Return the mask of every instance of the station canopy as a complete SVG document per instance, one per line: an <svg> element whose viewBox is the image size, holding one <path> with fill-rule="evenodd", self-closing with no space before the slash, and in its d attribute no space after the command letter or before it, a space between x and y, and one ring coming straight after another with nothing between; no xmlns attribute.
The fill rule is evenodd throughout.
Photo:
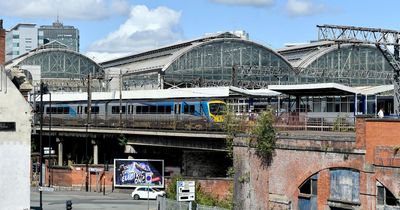
<svg viewBox="0 0 400 210"><path fill-rule="evenodd" d="M162 89L160 90L138 90L122 91L122 100L152 100L185 99L218 99L235 98L258 97L271 97L279 95L280 93L268 89L252 90L248 90L230 86L225 87L217 87L195 88ZM83 101L87 101L88 97L87 93L67 92L63 93L52 93L51 98L51 102ZM115 91L111 92L93 92L91 97L93 101L100 100L119 100L120 96L119 91ZM43 95L43 101L49 101L49 95Z"/></svg>

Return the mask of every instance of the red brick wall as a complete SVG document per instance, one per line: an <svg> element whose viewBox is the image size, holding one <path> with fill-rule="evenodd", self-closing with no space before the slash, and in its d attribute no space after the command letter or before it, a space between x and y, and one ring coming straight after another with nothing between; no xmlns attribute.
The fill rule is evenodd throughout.
<svg viewBox="0 0 400 210"><path fill-rule="evenodd" d="M48 185L49 181L49 173L54 177L51 178L52 185L61 187L65 187L70 188L74 190L85 190L85 186L86 174L85 167L75 166L77 167L63 168L53 168L49 171L47 168L46 174L47 174L45 182L46 186ZM212 194L216 198L221 199L225 199L229 194L229 188L231 187L232 181L231 179L213 179L211 178L207 179L192 179L199 183L203 191ZM106 171L105 175L101 172L96 177L96 173L90 173L89 181L90 191L96 191L96 182L99 177L101 180L101 186L103 186L104 177L105 180L106 191L110 191L113 183L113 171ZM168 187L169 180L165 179L166 185ZM103 168L99 168L100 170Z"/></svg>
<svg viewBox="0 0 400 210"><path fill-rule="evenodd" d="M367 163L380 165L383 164L387 164L398 167L400 166L400 156L395 154L395 150L393 149L397 146L400 146L400 121L374 120L366 120L366 130L365 134L366 142L366 159ZM380 160L384 160L393 159L394 162L390 163L386 162L387 163L380 162ZM381 150L384 148L388 149L385 151ZM380 155L376 158L377 153Z"/></svg>

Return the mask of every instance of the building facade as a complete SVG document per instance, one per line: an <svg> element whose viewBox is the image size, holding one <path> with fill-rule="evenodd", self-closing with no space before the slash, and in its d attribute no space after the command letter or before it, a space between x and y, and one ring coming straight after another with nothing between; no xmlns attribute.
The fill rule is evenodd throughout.
<svg viewBox="0 0 400 210"><path fill-rule="evenodd" d="M13 59L19 56L36 48L40 45L44 43L41 35L37 29L36 24L21 23L16 25L7 32L6 33L6 61Z"/></svg>
<svg viewBox="0 0 400 210"><path fill-rule="evenodd" d="M63 24L58 20L51 25L44 25L39 27L38 30L39 34L41 34L43 38L43 43L45 44L55 40L67 46L69 50L79 52L79 30L73 26L68 26Z"/></svg>
<svg viewBox="0 0 400 210"><path fill-rule="evenodd" d="M30 162L31 140L31 107L10 79L7 77L3 66L0 66L0 110L1 108L0 116L1 120L0 125L0 137L1 141L0 148L0 167L7 171L0 172L0 184L2 189L0 192L0 203L1 209L30 209Z"/></svg>

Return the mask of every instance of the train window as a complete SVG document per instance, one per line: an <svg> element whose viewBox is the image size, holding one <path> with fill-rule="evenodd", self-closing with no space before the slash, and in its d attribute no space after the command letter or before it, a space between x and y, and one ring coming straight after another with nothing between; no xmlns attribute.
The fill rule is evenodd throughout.
<svg viewBox="0 0 400 210"><path fill-rule="evenodd" d="M51 113L53 114L57 114L57 107L51 107Z"/></svg>
<svg viewBox="0 0 400 210"><path fill-rule="evenodd" d="M46 111L47 114L50 113L50 107L48 107L47 106Z"/></svg>
<svg viewBox="0 0 400 210"><path fill-rule="evenodd" d="M157 109L157 107L155 106L150 106L150 113L153 113L151 114L156 113Z"/></svg>
<svg viewBox="0 0 400 210"><path fill-rule="evenodd" d="M187 114L194 114L195 110L195 105L186 105L188 104L184 105L184 113Z"/></svg>
<svg viewBox="0 0 400 210"><path fill-rule="evenodd" d="M138 114L142 113L142 106L136 106L136 114Z"/></svg>
<svg viewBox="0 0 400 210"><path fill-rule="evenodd" d="M120 108L119 110L119 106L112 106L112 114L119 114ZM121 111L122 109L122 113L125 113L126 110L126 106L122 106L121 109L122 107Z"/></svg>
<svg viewBox="0 0 400 210"><path fill-rule="evenodd" d="M98 114L99 112L99 106L92 106L91 109L91 114ZM86 106L85 108L85 114L89 113L88 112L88 110Z"/></svg>
<svg viewBox="0 0 400 210"><path fill-rule="evenodd" d="M165 109L166 114L171 114L172 107L170 106L166 106L166 111Z"/></svg>
<svg viewBox="0 0 400 210"><path fill-rule="evenodd" d="M143 114L147 114L149 111L149 107L147 106L142 106L142 112Z"/></svg>
<svg viewBox="0 0 400 210"><path fill-rule="evenodd" d="M62 114L63 112L63 107L57 107L57 114Z"/></svg>
<svg viewBox="0 0 400 210"><path fill-rule="evenodd" d="M162 114L164 114L165 110L165 106L157 106L157 113Z"/></svg>
<svg viewBox="0 0 400 210"><path fill-rule="evenodd" d="M99 112L99 106L95 106L93 107L92 108L92 113L94 114L98 114Z"/></svg>
<svg viewBox="0 0 400 210"><path fill-rule="evenodd" d="M63 107L63 114L69 114L69 107Z"/></svg>

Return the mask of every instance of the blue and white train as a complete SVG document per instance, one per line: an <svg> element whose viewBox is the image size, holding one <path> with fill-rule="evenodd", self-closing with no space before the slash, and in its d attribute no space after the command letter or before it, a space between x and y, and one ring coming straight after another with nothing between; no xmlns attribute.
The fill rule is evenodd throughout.
<svg viewBox="0 0 400 210"><path fill-rule="evenodd" d="M205 129L214 123L221 123L223 120L223 113L226 105L224 101L220 100L198 99L176 99L144 100L122 100L121 105L119 99L114 99L110 100L92 100L89 122L91 126L106 127L111 127L144 128L173 129L192 129L201 130ZM87 100L75 101L66 100L64 101L57 100L52 102L46 101L44 105L44 124L49 124L51 115L51 122L52 126L85 126L88 119L88 108Z"/></svg>

